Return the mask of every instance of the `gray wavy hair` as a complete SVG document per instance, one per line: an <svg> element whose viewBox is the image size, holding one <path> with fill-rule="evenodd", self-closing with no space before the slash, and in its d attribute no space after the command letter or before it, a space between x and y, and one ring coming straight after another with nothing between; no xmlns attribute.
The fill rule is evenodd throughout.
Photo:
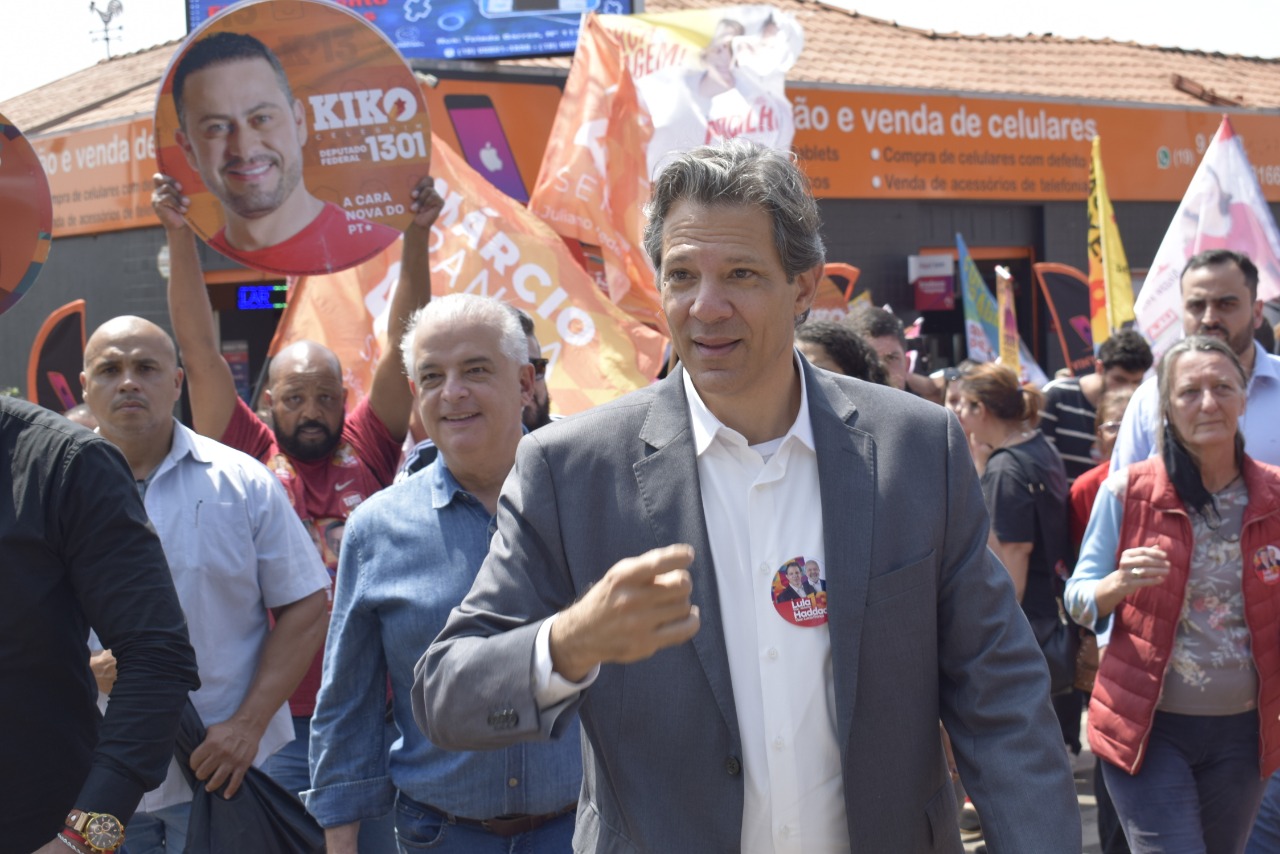
<svg viewBox="0 0 1280 854"><path fill-rule="evenodd" d="M455 293L433 299L410 316L406 331L400 343L401 356L406 374L416 382L415 349L420 331L429 322L451 325L455 323L476 322L491 326L499 331L499 344L501 352L518 366L528 363L527 340L515 309L500 300L467 293Z"/></svg>
<svg viewBox="0 0 1280 854"><path fill-rule="evenodd" d="M651 198L645 209L648 217L642 243L655 269L660 273L663 232L666 218L676 201L687 200L706 206L756 205L765 211L772 220L775 247L788 280L825 262L825 247L820 234L821 220L817 204L812 195L808 179L796 164L793 157L742 139L732 139L715 146L699 147L679 156L663 169L653 184Z"/></svg>

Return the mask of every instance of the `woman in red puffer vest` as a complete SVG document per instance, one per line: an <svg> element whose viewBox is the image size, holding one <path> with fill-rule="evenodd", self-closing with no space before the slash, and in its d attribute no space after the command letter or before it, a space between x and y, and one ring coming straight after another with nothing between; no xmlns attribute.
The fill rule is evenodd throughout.
<svg viewBox="0 0 1280 854"><path fill-rule="evenodd" d="M1160 455L1115 473L1100 490L1064 601L1073 617L1108 641L1089 708L1088 737L1134 852L1242 851L1268 777L1280 764L1280 470L1245 457L1239 426L1245 403L1246 375L1230 348L1215 338L1191 337L1175 345L1163 358L1158 382L1165 425Z"/></svg>

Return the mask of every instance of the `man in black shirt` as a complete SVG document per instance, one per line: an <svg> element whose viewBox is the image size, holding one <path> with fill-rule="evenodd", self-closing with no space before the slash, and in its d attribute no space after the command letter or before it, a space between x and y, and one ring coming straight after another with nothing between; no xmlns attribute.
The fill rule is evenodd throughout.
<svg viewBox="0 0 1280 854"><path fill-rule="evenodd" d="M1052 381L1044 387L1045 400L1038 428L1056 449L1063 462L1069 484L1100 462L1093 455L1095 436L1095 410L1104 392L1128 388L1135 391L1153 362L1152 351L1145 340L1135 329L1122 329L1107 339L1098 349L1094 372L1080 377L1069 377Z"/></svg>
<svg viewBox="0 0 1280 854"><path fill-rule="evenodd" d="M114 828L130 818L142 793L163 780L170 760L180 711L199 681L185 622L159 541L150 526L127 465L115 447L61 417L23 401L0 396L0 458L10 462L9 485L0 489L0 572L5 592L0 598L0 824L0 853L89 851L84 837L93 837L100 849L111 850ZM87 635L91 626L116 657L118 674L105 717L99 719L96 704L97 688L88 663Z"/></svg>

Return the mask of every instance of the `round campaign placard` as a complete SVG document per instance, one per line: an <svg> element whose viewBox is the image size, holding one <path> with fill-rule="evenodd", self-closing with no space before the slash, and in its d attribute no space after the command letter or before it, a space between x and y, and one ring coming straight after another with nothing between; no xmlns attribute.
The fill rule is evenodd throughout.
<svg viewBox="0 0 1280 854"><path fill-rule="evenodd" d="M186 220L215 250L249 267L286 275L320 274L348 268L373 257L395 240L412 219L410 192L429 170L431 133L426 105L414 74L387 38L358 14L323 0L264 0L233 5L192 32L170 62L156 101L157 159L160 171L176 179L190 202Z"/></svg>
<svg viewBox="0 0 1280 854"><path fill-rule="evenodd" d="M781 617L792 624L803 627L817 627L828 623L826 581L825 576L817 560L798 556L787 561L773 576L770 593L775 608Z"/></svg>
<svg viewBox="0 0 1280 854"><path fill-rule="evenodd" d="M0 315L8 310L31 288L48 256L51 247L52 199L46 174L35 151L19 129L0 114Z"/></svg>

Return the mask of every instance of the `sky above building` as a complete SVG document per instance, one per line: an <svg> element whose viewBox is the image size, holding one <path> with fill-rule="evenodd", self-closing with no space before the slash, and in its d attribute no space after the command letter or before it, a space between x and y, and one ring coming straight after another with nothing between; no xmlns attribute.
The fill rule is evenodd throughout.
<svg viewBox="0 0 1280 854"><path fill-rule="evenodd" d="M1070 3L1019 3L985 0L959 4L952 0L842 0L835 4L912 27L970 34L1017 35L1052 33L1063 37L1111 38L1115 40L1273 58L1280 57L1276 0L1219 0L1211 5L1198 0L1167 0L1160 4L1137 3L1132 0L1074 0ZM24 6L19 15L10 10L0 31L0 102L106 59L102 17L82 0L42 0ZM120 0L124 10L107 24L111 56L132 52L185 36L185 0ZM99 8L108 7L109 0L94 1Z"/></svg>

